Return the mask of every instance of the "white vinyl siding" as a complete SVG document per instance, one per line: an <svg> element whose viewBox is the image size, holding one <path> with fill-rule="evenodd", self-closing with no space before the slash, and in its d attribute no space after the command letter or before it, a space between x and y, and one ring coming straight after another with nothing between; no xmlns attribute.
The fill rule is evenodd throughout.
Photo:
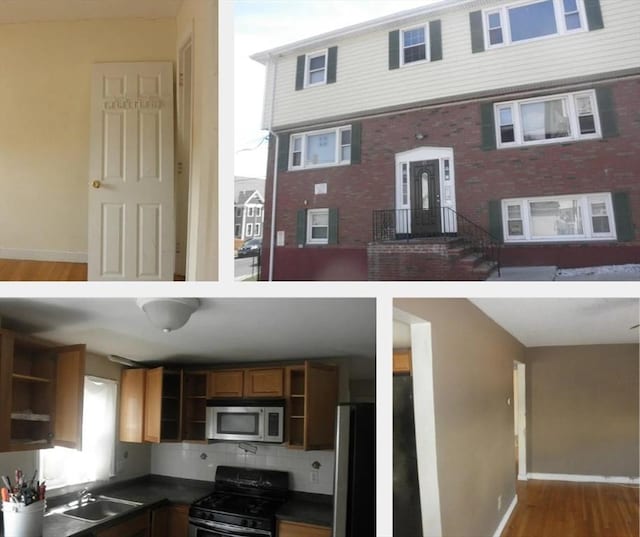
<svg viewBox="0 0 640 537"><path fill-rule="evenodd" d="M561 37L535 40L516 46L505 46L472 55L469 22L469 7L432 17L442 21L443 60L389 71L388 58L388 28L373 30L367 33L331 40L340 49L340 83L317 87L314 92L295 91L296 56L307 51L295 51L278 59L277 74L273 67L267 70L267 89L274 76L277 82L273 125L269 122L271 115L271 94L266 96L265 125L276 129L282 126L311 123L324 118L353 115L358 112L381 109L456 95L500 89L626 69L637 68L640 55L640 35L636 21L640 20L640 1L602 1L601 5L605 28L597 31L579 31ZM422 18L408 21L401 26L407 28L430 22ZM485 8L494 9L505 2L489 2Z"/></svg>
<svg viewBox="0 0 640 537"><path fill-rule="evenodd" d="M611 194L606 192L596 194L584 194L507 199L502 201L503 234L505 242L557 242L607 240L614 240L616 236Z"/></svg>

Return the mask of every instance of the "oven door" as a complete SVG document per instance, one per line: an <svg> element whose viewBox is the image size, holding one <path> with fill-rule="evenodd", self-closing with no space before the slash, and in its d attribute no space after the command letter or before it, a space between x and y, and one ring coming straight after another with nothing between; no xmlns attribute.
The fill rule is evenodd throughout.
<svg viewBox="0 0 640 537"><path fill-rule="evenodd" d="M206 521L197 519L189 518L189 530L188 537L274 537L273 533L268 531L231 525L218 522Z"/></svg>
<svg viewBox="0 0 640 537"><path fill-rule="evenodd" d="M248 441L264 441L264 408L260 407L239 407L207 407L207 438L215 440Z"/></svg>

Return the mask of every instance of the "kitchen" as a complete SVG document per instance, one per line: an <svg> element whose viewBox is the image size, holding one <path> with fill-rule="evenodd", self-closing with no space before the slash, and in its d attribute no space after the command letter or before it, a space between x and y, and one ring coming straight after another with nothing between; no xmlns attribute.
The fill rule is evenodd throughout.
<svg viewBox="0 0 640 537"><path fill-rule="evenodd" d="M375 300L319 298L95 299L0 299L0 475L13 479L16 468L46 483L47 510L43 524L44 537L79 536L255 536L307 537L375 535ZM354 456L354 445L365 447Z"/></svg>

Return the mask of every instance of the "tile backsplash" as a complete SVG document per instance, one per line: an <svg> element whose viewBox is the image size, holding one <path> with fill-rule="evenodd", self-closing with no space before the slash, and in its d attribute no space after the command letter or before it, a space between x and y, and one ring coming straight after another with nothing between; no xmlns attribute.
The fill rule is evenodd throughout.
<svg viewBox="0 0 640 537"><path fill-rule="evenodd" d="M167 443L153 445L151 449L151 472L155 474L213 481L215 477L215 471L218 465L243 466L288 471L290 475L290 488L297 491L325 494L333 494L334 464L334 450L312 451L292 450L284 447L265 444L248 444L258 449L256 453L246 452L236 443L219 442L211 444ZM312 465L316 461L320 463L319 469L315 471Z"/></svg>

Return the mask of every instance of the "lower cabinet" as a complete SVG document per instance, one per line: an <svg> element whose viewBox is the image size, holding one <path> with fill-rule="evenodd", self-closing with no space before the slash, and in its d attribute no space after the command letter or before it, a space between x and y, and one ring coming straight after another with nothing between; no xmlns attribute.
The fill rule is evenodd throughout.
<svg viewBox="0 0 640 537"><path fill-rule="evenodd" d="M187 537L188 533L188 517L189 505L175 504L170 504L153 510L151 514L151 537Z"/></svg>
<svg viewBox="0 0 640 537"><path fill-rule="evenodd" d="M278 537L331 537L332 530L328 527L307 524L295 522L279 520L278 523Z"/></svg>
<svg viewBox="0 0 640 537"><path fill-rule="evenodd" d="M95 537L149 537L149 512L146 511L141 514L110 527L103 530L99 530L95 532Z"/></svg>

